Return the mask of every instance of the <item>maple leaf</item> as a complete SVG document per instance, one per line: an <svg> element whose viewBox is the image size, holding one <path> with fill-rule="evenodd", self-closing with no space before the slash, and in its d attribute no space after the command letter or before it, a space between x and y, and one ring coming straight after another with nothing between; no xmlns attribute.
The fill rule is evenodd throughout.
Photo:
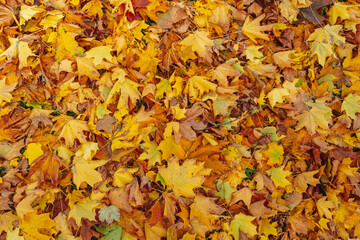
<svg viewBox="0 0 360 240"><path fill-rule="evenodd" d="M100 75L99 73L93 65L93 61L90 59L79 57L77 57L76 60L78 69L78 73L79 77L84 76L86 76L93 80L98 80Z"/></svg>
<svg viewBox="0 0 360 240"><path fill-rule="evenodd" d="M103 222L105 221L109 224L113 222L114 220L116 221L120 221L120 209L113 205L109 206L105 206L101 208L100 207L99 214L99 220Z"/></svg>
<svg viewBox="0 0 360 240"><path fill-rule="evenodd" d="M240 214L235 215L234 219L231 222L230 226L229 233L234 236L235 240L239 240L240 238L240 232L238 231L241 231L248 235L253 236L257 235L257 232L256 227L252 222L255 218L256 217L246 215L242 213L238 213Z"/></svg>
<svg viewBox="0 0 360 240"><path fill-rule="evenodd" d="M331 45L331 46L335 44L335 45L340 46L344 44L345 44L345 37L339 35L339 31L342 29L342 25L337 25L329 26L331 25L326 25L326 26L322 28L318 28L311 34L307 40L308 41L312 41L319 42Z"/></svg>
<svg viewBox="0 0 360 240"><path fill-rule="evenodd" d="M208 38L209 33L204 31L202 31L198 30L193 33L192 33L179 43L179 44L183 45L182 50L182 51L185 49L184 46L190 46L193 52L197 52L199 56L200 57L204 58L207 52L207 47L211 47L215 45L214 44L213 41Z"/></svg>
<svg viewBox="0 0 360 240"><path fill-rule="evenodd" d="M240 71L234 68L233 68L231 63L225 63L227 64L222 64L215 68L215 69L212 73L212 81L216 80L218 81L220 86L228 87L228 77L235 77L240 75Z"/></svg>
<svg viewBox="0 0 360 240"><path fill-rule="evenodd" d="M311 56L316 55L317 55L319 64L323 66L324 68L325 62L327 57L329 57L333 55L332 47L330 44L319 42L313 42L310 47L311 51Z"/></svg>
<svg viewBox="0 0 360 240"><path fill-rule="evenodd" d="M183 165L180 166L177 159L173 158L168 161L168 168L159 167L159 173L164 180L169 190L173 190L177 196L182 196L192 198L196 195L193 191L194 188L200 187L205 180L204 175L210 174L211 170L203 167L204 163L196 164L196 161L193 159L189 159L184 161Z"/></svg>
<svg viewBox="0 0 360 240"><path fill-rule="evenodd" d="M184 89L184 93L188 93L190 97L194 97L196 98L201 97L204 92L215 91L217 86L217 85L205 79L207 79L208 78L201 76L196 76L189 78L187 81L187 83Z"/></svg>
<svg viewBox="0 0 360 240"><path fill-rule="evenodd" d="M10 102L12 98L12 94L9 92L12 92L15 88L17 84L16 83L9 85L7 85L5 79L1 79L3 80L0 80L0 103L1 105L3 101L8 102Z"/></svg>
<svg viewBox="0 0 360 240"><path fill-rule="evenodd" d="M99 46L91 49L85 53L85 57L88 58L93 58L93 64L96 66L102 63L104 58L110 62L111 62L112 58L111 52L114 50L109 46Z"/></svg>
<svg viewBox="0 0 360 240"><path fill-rule="evenodd" d="M278 226L277 222L270 223L269 219L267 218L263 218L263 216L259 223L259 235L265 235L266 239L267 237L268 239L269 235L277 236L277 229L276 227Z"/></svg>
<svg viewBox="0 0 360 240"><path fill-rule="evenodd" d="M76 203L69 213L68 218L74 218L75 221L78 226L81 226L81 222L82 218L83 218L87 219L91 221L95 220L95 215L96 215L94 210L99 204L98 202L89 198L83 198L83 199Z"/></svg>
<svg viewBox="0 0 360 240"><path fill-rule="evenodd" d="M295 53L296 51L294 50L290 50L292 51L285 51L274 53L272 56L272 58L275 64L281 68L291 67L292 63L290 56L290 55Z"/></svg>
<svg viewBox="0 0 360 240"><path fill-rule="evenodd" d="M136 61L133 66L136 68L140 68L140 73L145 74L149 72L153 74L157 73L156 72L158 63L162 61L156 57L158 53L158 52L153 44L149 44L146 50L141 52L139 60Z"/></svg>
<svg viewBox="0 0 360 240"><path fill-rule="evenodd" d="M2 232L4 231L9 233L13 228L13 222L19 220L19 217L15 215L10 212L5 212L0 215L0 232Z"/></svg>
<svg viewBox="0 0 360 240"><path fill-rule="evenodd" d="M39 215L35 213L30 213L25 215L23 220L20 223L20 228L25 237L25 239L38 240L46 240L51 239L51 235L55 233L54 227L56 225L54 220L50 218L50 214L49 213L39 214Z"/></svg>
<svg viewBox="0 0 360 240"><path fill-rule="evenodd" d="M19 234L20 230L21 229L17 227L17 229L16 227L13 231L9 231L6 236L6 240L25 240L24 236L20 236Z"/></svg>
<svg viewBox="0 0 360 240"><path fill-rule="evenodd" d="M281 167L274 168L274 167L266 171L270 176L271 180L273 181L275 186L277 187L279 186L284 188L292 183L288 180L285 178L291 175L291 172L286 170L284 170L284 166L279 166Z"/></svg>
<svg viewBox="0 0 360 240"><path fill-rule="evenodd" d="M310 111L306 111L304 112L300 115L295 118L299 121L297 126L295 130L297 131L304 127L308 130L309 134L313 135L314 134L316 133L316 127L319 127L323 129L329 129L328 126L329 122L328 121L332 114L331 109L324 104L316 104L314 105L310 103L307 103L307 105L313 106Z"/></svg>
<svg viewBox="0 0 360 240"><path fill-rule="evenodd" d="M138 168L131 169L123 168L119 168L114 174L114 183L113 181L114 186L115 186L120 188L131 182L134 178L132 175L134 173L138 171Z"/></svg>
<svg viewBox="0 0 360 240"><path fill-rule="evenodd" d="M24 153L24 155L27 159L28 157L28 163L31 164L32 164L33 161L39 157L44 153L41 147L43 146L39 143L29 143Z"/></svg>
<svg viewBox="0 0 360 240"><path fill-rule="evenodd" d="M19 39L15 38L9 38L9 40L11 44L9 48L2 53L1 52L0 57L2 56L6 56L9 62L12 57L18 56L19 60L19 67L20 69L27 66L27 58L31 56L35 56L32 51L29 47L27 42L20 41Z"/></svg>
<svg viewBox="0 0 360 240"><path fill-rule="evenodd" d="M158 151L159 149L162 153L162 159L169 159L172 155L173 154L180 159L183 159L185 156L185 152L180 144L177 144L175 140L174 136L169 136L171 137L168 137L162 141L161 142L157 148Z"/></svg>
<svg viewBox="0 0 360 240"><path fill-rule="evenodd" d="M328 20L331 25L334 25L336 22L338 17L340 17L341 20L345 20L350 18L350 16L347 9L347 8L351 7L349 5L345 5L341 3L335 2L334 3L330 8L327 14L328 14L329 17Z"/></svg>
<svg viewBox="0 0 360 240"><path fill-rule="evenodd" d="M140 94L137 88L140 86L139 84L126 78L126 74L124 70L119 68L117 68L113 70L112 77L114 79L118 79L118 80L113 86L105 102L105 105L108 105L111 101L113 97L116 93L120 92L120 98L118 102L118 109L126 108L129 99L134 103L140 98Z"/></svg>
<svg viewBox="0 0 360 240"><path fill-rule="evenodd" d="M85 182L91 186L92 186L96 183L102 181L102 177L100 173L95 170L98 167L103 165L107 163L107 160L96 160L98 161L89 160L87 161L81 158L75 158L74 161L72 168L72 172L74 176L73 179L75 185L79 187L80 187L81 183Z"/></svg>
<svg viewBox="0 0 360 240"><path fill-rule="evenodd" d="M228 5L226 4L219 4L213 11L213 13L210 19L209 20L216 23L221 26L227 26L230 24L231 16L230 18L231 14L229 12L230 9Z"/></svg>
<svg viewBox="0 0 360 240"><path fill-rule="evenodd" d="M224 208L217 205L216 205L214 201L216 199L209 198L202 196L199 195L195 196L194 201L190 206L190 219L197 218L201 224L208 226L209 226L216 221L225 210Z"/></svg>
<svg viewBox="0 0 360 240"><path fill-rule="evenodd" d="M64 27L59 25L58 30L57 49L55 57L55 59L59 62L65 58L69 56L81 55L83 54L85 50L81 47L80 47L78 43L70 32L66 32Z"/></svg>
<svg viewBox="0 0 360 240"><path fill-rule="evenodd" d="M253 194L252 193L250 189L246 187L244 187L232 194L231 200L229 204L232 205L237 202L241 200L244 202L247 207L249 207L251 203L251 199Z"/></svg>
<svg viewBox="0 0 360 240"><path fill-rule="evenodd" d="M184 19L188 18L188 16L185 11L181 8L177 6L174 6L168 10L164 13L160 13L156 16L158 16L158 20L157 24L160 28L165 29L169 29L173 27L176 23Z"/></svg>
<svg viewBox="0 0 360 240"><path fill-rule="evenodd" d="M149 159L148 164L149 168L157 163L161 163L161 152L157 149L158 145L156 143L152 142L146 142L141 145L144 148L146 148L145 152L144 152L139 156L139 160L142 160Z"/></svg>
<svg viewBox="0 0 360 240"><path fill-rule="evenodd" d="M113 240L119 238L119 236L123 238L121 239L126 239L130 240L131 239L124 237L127 235L123 234L122 229L119 225L116 224L112 226L108 225L109 226L95 226L96 230L104 235L105 236L100 239L103 240Z"/></svg>
<svg viewBox="0 0 360 240"><path fill-rule="evenodd" d="M215 116L219 115L223 115L224 116L228 115L228 108L232 106L236 106L237 102L235 97L231 95L217 95L215 100L213 102L213 108L214 114Z"/></svg>
<svg viewBox="0 0 360 240"><path fill-rule="evenodd" d="M85 12L87 9L89 13L89 15L94 16L98 15L100 20L101 18L102 20L103 13L103 9L102 11L103 5L100 0L92 0L85 4L81 11Z"/></svg>
<svg viewBox="0 0 360 240"><path fill-rule="evenodd" d="M269 159L268 162L269 165L273 165L277 164L280 165L282 164L284 151L282 146L277 144L273 142L272 142L268 144L268 149L264 151L264 155Z"/></svg>
<svg viewBox="0 0 360 240"><path fill-rule="evenodd" d="M335 208L335 205L330 201L326 201L326 197L323 197L316 202L316 206L320 217L324 216L329 219L332 219L332 214L329 209L331 208Z"/></svg>
<svg viewBox="0 0 360 240"><path fill-rule="evenodd" d="M64 138L67 146L73 146L75 142L75 139L77 139L82 143L86 142L86 137L83 132L84 131L89 131L88 125L87 125L85 121L77 120L68 120L70 121L66 122L62 129L62 130L59 135L59 139Z"/></svg>
<svg viewBox="0 0 360 240"><path fill-rule="evenodd" d="M344 100L341 106L341 111L345 111L347 115L348 116L352 119L355 119L355 114L358 112L360 112L360 96L356 95L353 95L351 92Z"/></svg>
<svg viewBox="0 0 360 240"><path fill-rule="evenodd" d="M219 191L215 192L215 196L218 196L225 200L225 201L229 203L232 195L236 190L235 188L231 187L230 183L229 182L225 182L219 179L216 185L216 186L218 190Z"/></svg>
<svg viewBox="0 0 360 240"><path fill-rule="evenodd" d="M270 91L267 96L269 100L271 106L274 107L276 103L283 103L283 97L290 95L288 89L282 88L275 88Z"/></svg>
<svg viewBox="0 0 360 240"><path fill-rule="evenodd" d="M268 35L264 33L261 32L264 31L268 31L272 29L272 25L262 26L260 26L260 22L265 18L265 14L263 14L255 19L251 22L250 23L250 18L248 15L247 18L246 18L242 28L242 33L255 43L257 43L256 38L265 40L269 41L270 39Z"/></svg>
<svg viewBox="0 0 360 240"><path fill-rule="evenodd" d="M314 175L316 174L320 171L319 170L315 170L313 171L302 173L298 175L294 178L294 186L295 190L301 194L307 191L308 185L316 186L316 185L320 183L318 179L314 178L313 174Z"/></svg>

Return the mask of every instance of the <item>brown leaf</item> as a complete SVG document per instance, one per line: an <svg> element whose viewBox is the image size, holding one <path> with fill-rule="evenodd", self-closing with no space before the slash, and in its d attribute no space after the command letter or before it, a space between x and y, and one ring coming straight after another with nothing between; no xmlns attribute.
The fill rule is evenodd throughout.
<svg viewBox="0 0 360 240"><path fill-rule="evenodd" d="M108 197L112 205L116 206L120 209L130 213L132 210L132 208L130 204L129 203L129 195L127 191L126 192L125 187L121 188L115 188L110 191L108 195Z"/></svg>

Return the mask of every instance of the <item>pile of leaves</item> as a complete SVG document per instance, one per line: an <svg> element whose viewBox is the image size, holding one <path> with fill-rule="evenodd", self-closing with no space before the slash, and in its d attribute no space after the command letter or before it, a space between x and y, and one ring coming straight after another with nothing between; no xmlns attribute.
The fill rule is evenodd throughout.
<svg viewBox="0 0 360 240"><path fill-rule="evenodd" d="M0 11L0 218L0 239L46 240L51 239L166 239L170 240L221 239L347 239L360 237L359 181L360 147L360 5L354 0L242 0L191 0L185 1L129 0L1 0Z"/></svg>

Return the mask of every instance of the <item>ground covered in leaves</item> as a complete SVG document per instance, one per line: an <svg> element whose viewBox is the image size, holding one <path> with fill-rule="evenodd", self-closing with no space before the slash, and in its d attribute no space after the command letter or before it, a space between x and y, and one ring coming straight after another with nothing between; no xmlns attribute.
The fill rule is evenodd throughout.
<svg viewBox="0 0 360 240"><path fill-rule="evenodd" d="M170 240L221 239L347 239L360 237L359 179L360 119L360 5L353 1L266 0L222 1L209 0L167 1L145 0L1 0L0 11L0 183L0 239L26 239L36 240L59 239L166 239Z"/></svg>

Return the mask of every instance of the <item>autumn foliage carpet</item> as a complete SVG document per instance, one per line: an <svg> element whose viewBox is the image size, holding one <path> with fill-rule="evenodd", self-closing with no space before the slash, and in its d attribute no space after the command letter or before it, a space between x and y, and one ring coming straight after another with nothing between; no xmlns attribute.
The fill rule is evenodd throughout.
<svg viewBox="0 0 360 240"><path fill-rule="evenodd" d="M360 5L354 0L227 0L223 1L207 0L169 1L145 0L0 0L0 240L99 239L195 240L206 239L230 240L254 239L356 239L360 237L359 181L360 147Z"/></svg>

